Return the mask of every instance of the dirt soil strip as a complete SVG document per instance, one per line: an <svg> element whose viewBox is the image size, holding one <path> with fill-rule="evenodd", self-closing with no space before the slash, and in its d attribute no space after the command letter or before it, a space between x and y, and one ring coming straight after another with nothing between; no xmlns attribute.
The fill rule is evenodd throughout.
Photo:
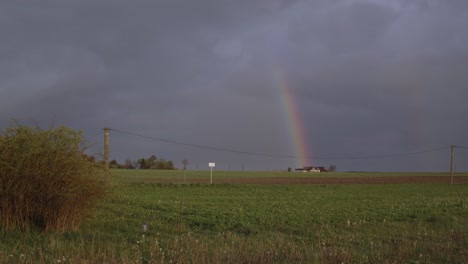
<svg viewBox="0 0 468 264"><path fill-rule="evenodd" d="M270 177L248 178L213 178L213 184L254 184L277 185L287 185L322 184L400 184L409 183L413 184L422 183L445 183L450 184L451 180L450 176L408 176L386 177L377 176L375 177ZM150 182L157 183L185 183L189 184L200 183L209 183L209 179L205 178L191 178L184 181L184 179L168 178L163 179L159 178L160 179L151 179ZM454 184L461 184L468 183L468 176L458 176L454 178Z"/></svg>

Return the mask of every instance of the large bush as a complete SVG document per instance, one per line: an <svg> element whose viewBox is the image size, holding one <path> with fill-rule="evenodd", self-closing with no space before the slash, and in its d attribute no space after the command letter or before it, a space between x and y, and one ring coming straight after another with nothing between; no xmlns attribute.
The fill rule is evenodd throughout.
<svg viewBox="0 0 468 264"><path fill-rule="evenodd" d="M106 193L108 183L107 170L84 154L85 149L82 137L82 133L63 126L55 127L44 130L37 126L33 127L22 125L15 122L8 128L0 132L0 223L4 229L12 229L29 230L34 227L44 231L55 230L59 231L74 230L91 213L96 204Z"/></svg>

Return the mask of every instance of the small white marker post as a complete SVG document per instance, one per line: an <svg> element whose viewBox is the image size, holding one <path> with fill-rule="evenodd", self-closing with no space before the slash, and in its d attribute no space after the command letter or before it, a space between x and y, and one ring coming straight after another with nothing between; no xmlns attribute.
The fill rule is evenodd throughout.
<svg viewBox="0 0 468 264"><path fill-rule="evenodd" d="M210 180L210 184L213 184L212 173L213 167L215 167L215 163L210 162L209 165L211 172Z"/></svg>

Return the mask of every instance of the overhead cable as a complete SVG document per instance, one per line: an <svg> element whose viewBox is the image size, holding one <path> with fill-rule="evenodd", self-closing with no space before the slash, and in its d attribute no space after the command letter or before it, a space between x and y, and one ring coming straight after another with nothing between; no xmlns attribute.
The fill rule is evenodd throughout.
<svg viewBox="0 0 468 264"><path fill-rule="evenodd" d="M109 130L133 136L154 140L168 143L175 144L197 148L204 149L226 152L233 153L248 155L260 156L273 157L283 158L304 159L327 160L346 160L369 159L374 159L383 158L404 156L421 154L425 153L438 151L449 148L451 147L442 147L423 150L419 151L400 153L392 154L388 154L368 156L344 157L304 157L289 155L284 155L261 153L257 152L234 150L230 149L207 146L181 142L173 140L164 139L156 137L148 136L116 129L109 128Z"/></svg>

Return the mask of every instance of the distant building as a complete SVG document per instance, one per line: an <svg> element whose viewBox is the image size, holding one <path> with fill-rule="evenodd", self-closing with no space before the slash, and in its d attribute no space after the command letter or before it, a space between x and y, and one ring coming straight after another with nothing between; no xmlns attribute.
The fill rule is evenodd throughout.
<svg viewBox="0 0 468 264"><path fill-rule="evenodd" d="M328 171L324 168L326 167L316 166L306 166L302 168L297 168L296 171L309 172L326 172Z"/></svg>

